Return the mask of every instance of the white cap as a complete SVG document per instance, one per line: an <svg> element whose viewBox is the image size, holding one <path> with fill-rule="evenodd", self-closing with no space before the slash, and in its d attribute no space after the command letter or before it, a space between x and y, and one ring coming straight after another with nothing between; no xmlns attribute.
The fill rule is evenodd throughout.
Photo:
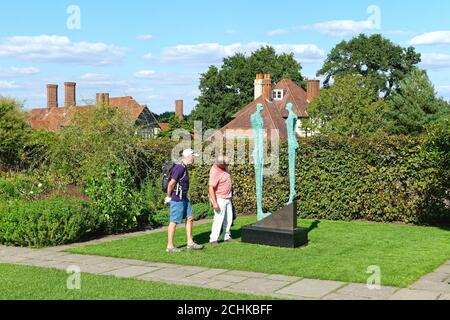
<svg viewBox="0 0 450 320"><path fill-rule="evenodd" d="M191 149L187 149L183 151L183 157L186 157L184 158L191 156L197 157L201 156L199 154L194 152L195 151Z"/></svg>

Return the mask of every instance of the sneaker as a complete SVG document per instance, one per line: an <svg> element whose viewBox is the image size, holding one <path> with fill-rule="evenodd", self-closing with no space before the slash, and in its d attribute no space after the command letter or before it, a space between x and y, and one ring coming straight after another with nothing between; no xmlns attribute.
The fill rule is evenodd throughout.
<svg viewBox="0 0 450 320"><path fill-rule="evenodd" d="M205 247L202 245L200 245L195 243L191 245L188 245L187 248L189 250L201 250Z"/></svg>
<svg viewBox="0 0 450 320"><path fill-rule="evenodd" d="M210 245L214 246L218 246L219 244L219 242L217 241L212 241L214 242L210 242Z"/></svg>
<svg viewBox="0 0 450 320"><path fill-rule="evenodd" d="M178 253L182 252L182 250L178 248L167 248L166 251L168 253Z"/></svg>
<svg viewBox="0 0 450 320"><path fill-rule="evenodd" d="M229 239L223 241L228 242L234 242L234 239L230 237Z"/></svg>

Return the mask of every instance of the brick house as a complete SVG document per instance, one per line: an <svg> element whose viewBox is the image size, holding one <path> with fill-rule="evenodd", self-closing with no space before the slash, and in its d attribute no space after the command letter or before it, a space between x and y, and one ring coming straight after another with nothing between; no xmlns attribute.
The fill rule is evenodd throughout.
<svg viewBox="0 0 450 320"><path fill-rule="evenodd" d="M302 138L313 134L302 127L302 120L309 118L307 111L308 106L320 93L320 80L309 80L306 91L291 80L284 79L275 84L272 82L270 74L257 74L254 86L254 100L233 116L233 120L220 129L225 139L244 138L251 138L253 134L250 118L253 113L255 113L257 104L261 103L264 107L262 115L267 133L275 129L281 141L287 139L287 132L285 126L285 120L288 116L288 112L285 108L286 104L293 103L293 110L299 118L297 133Z"/></svg>
<svg viewBox="0 0 450 320"><path fill-rule="evenodd" d="M73 117L77 113L91 110L99 105L106 105L119 108L128 111L138 128L141 135L146 138L155 138L161 130L161 128L153 114L146 105L140 105L132 96L116 97L110 97L108 93L98 93L96 96L96 105L77 106L76 101L76 83L67 81L64 85L64 98L65 96L64 106L60 107L58 104L58 84L47 84L47 107L32 109L27 116L27 120L31 127L37 130L56 131L63 127L68 125Z"/></svg>

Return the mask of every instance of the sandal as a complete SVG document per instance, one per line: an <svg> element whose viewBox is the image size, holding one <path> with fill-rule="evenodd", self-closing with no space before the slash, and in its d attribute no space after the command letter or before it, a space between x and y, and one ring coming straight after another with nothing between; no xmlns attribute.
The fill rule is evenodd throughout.
<svg viewBox="0 0 450 320"><path fill-rule="evenodd" d="M182 251L181 249L177 248L167 248L166 251L168 253L181 253Z"/></svg>
<svg viewBox="0 0 450 320"><path fill-rule="evenodd" d="M191 245L189 245L188 244L187 249L192 250L201 250L205 247L202 245L200 245L195 243Z"/></svg>

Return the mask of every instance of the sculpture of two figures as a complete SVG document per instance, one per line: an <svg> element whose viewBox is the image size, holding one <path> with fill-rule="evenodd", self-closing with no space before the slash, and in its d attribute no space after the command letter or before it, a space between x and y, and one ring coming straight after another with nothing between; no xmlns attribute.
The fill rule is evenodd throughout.
<svg viewBox="0 0 450 320"><path fill-rule="evenodd" d="M263 104L257 104L257 110L251 117L251 122L254 133L254 150L253 154L255 170L256 189L257 209L257 218L259 222L272 214L270 213L264 213L262 206L263 184L264 162L264 122L261 113L263 110ZM285 106L289 114L286 120L286 125L288 141L289 168L290 186L290 192L288 205L294 201L296 195L295 186L295 170L297 153L300 146L296 137L296 132L298 117L292 110L293 106L290 103Z"/></svg>

